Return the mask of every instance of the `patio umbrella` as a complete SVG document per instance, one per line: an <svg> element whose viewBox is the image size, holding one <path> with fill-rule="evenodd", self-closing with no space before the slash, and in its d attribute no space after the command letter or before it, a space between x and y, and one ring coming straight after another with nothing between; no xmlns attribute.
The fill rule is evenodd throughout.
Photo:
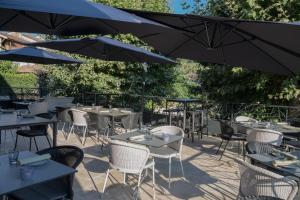
<svg viewBox="0 0 300 200"><path fill-rule="evenodd" d="M174 61L161 55L153 53L142 48L139 48L133 45L128 44L106 37L100 37L96 38L72 39L57 40L42 42L31 43L27 45L37 46L52 49L73 53L79 54L90 57L103 60L120 61L144 62L151 63L174 63Z"/></svg>
<svg viewBox="0 0 300 200"><path fill-rule="evenodd" d="M219 17L211 17L195 15L187 15L169 14L139 11L129 11L140 16L160 23L181 31L166 34L162 33L161 34L140 36L140 38L167 56L177 58L186 58L205 63L213 63L244 67L253 70L257 70L284 75L292 75L300 73L300 42L299 38L300 32L300 24L272 22L243 20Z"/></svg>
<svg viewBox="0 0 300 200"><path fill-rule="evenodd" d="M115 8L98 3L94 3L84 0L51 0L51 2L43 0L0 0L0 31L7 31L24 32L63 35L75 35L98 34L132 33L138 36L142 34L154 34L170 30L170 28L150 20L145 19Z"/></svg>
<svg viewBox="0 0 300 200"><path fill-rule="evenodd" d="M81 61L68 57L59 54L48 52L44 50L32 47L23 47L25 48L21 48L10 50L4 51L0 51L0 60L6 60L20 62L34 63L41 64L78 64L82 63Z"/></svg>

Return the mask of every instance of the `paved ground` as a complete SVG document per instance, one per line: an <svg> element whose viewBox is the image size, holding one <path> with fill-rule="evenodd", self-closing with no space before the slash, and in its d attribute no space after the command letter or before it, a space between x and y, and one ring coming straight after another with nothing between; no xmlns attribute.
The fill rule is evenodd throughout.
<svg viewBox="0 0 300 200"><path fill-rule="evenodd" d="M197 142L191 143L188 139L184 142L183 153L183 162L185 173L185 179L181 176L180 164L175 158L172 167L172 182L171 189L168 189L168 185L166 177L168 176L168 160L156 160L156 181L157 185L156 190L156 200L183 199L187 199L191 200L198 199L212 200L235 199L238 190L239 180L239 176L237 167L231 157L237 157L237 154L229 152L223 157L222 161L217 160L220 158L214 154L219 143L218 138L209 137ZM59 132L58 145L69 144L79 146L85 151L85 157L83 162L78 168L74 185L75 200L89 200L100 199L102 189L106 170L108 166L107 161L107 152L105 148L101 151L101 142L98 143L94 137L88 138L85 147L81 145L79 139L76 135L71 135L70 139L66 140L63 134ZM108 185L113 185L108 190L106 196L114 195L117 199L126 199L127 191L126 187L122 186L117 183L122 183L122 174L117 172L113 172ZM143 200L152 199L152 179L147 177L141 187L141 197ZM13 139L8 130L6 139L8 143L5 148L5 152L12 148L12 143ZM21 140L18 149L23 150L28 148L28 139ZM40 138L37 142L41 149L48 147L45 138ZM129 185L134 186L137 181L135 176L128 176ZM4 152L4 146L1 144L1 151ZM5 138L2 135L2 140Z"/></svg>

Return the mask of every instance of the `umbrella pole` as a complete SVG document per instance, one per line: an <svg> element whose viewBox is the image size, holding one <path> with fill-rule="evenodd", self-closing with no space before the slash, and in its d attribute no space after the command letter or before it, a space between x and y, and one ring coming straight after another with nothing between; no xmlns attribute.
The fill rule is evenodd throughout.
<svg viewBox="0 0 300 200"><path fill-rule="evenodd" d="M147 63L144 63L142 64L143 68L143 73L142 77L143 77L142 87L141 102L141 109L140 113L141 111L140 126L144 125L143 124L143 115L144 111L145 95L145 89L146 79L146 75L148 68L149 67Z"/></svg>

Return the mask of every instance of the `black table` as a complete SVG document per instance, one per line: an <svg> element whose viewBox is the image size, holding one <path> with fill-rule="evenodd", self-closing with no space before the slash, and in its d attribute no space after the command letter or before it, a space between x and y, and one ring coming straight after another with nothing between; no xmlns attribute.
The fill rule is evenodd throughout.
<svg viewBox="0 0 300 200"><path fill-rule="evenodd" d="M295 138L299 140L300 138L300 129L299 127L295 127L288 125L278 124L274 127L268 128L263 126L259 126L255 127L250 125L252 124L239 123L235 123L238 125L245 128L250 129L271 129L275 131L281 132L282 133L284 137L288 138L290 137Z"/></svg>
<svg viewBox="0 0 300 200"><path fill-rule="evenodd" d="M300 167L291 168L283 167L277 167L273 166L272 162L275 160L279 159L275 157L270 155L256 154L247 154L246 156L256 162L261 164L278 172L279 174L292 176L298 179L300 179Z"/></svg>
<svg viewBox="0 0 300 200"><path fill-rule="evenodd" d="M166 110L168 110L168 103L171 102L182 103L184 105L183 112L184 112L183 117L183 127L182 127L185 132L186 124L186 112L188 109L188 104L193 103L200 103L204 101L199 99L195 99L179 98L168 98L170 99L166 99Z"/></svg>
<svg viewBox="0 0 300 200"><path fill-rule="evenodd" d="M45 164L40 166L34 167L34 171L31 179L25 181L20 178L20 166L13 166L9 164L8 155L2 155L0 158L0 196L13 192L20 189L24 189L24 188L39 184L59 178L71 175L77 172L75 169L68 167L57 162L50 160ZM32 156L36 154L26 151L20 153L19 157L24 158Z"/></svg>
<svg viewBox="0 0 300 200"><path fill-rule="evenodd" d="M55 119L49 119L38 117L36 116L32 118L29 118L17 117L16 111L12 113L1 113L0 116L0 130L14 129L27 126L43 125L47 125L51 124L54 126L52 127L53 133L53 146L56 146L57 142L57 120Z"/></svg>

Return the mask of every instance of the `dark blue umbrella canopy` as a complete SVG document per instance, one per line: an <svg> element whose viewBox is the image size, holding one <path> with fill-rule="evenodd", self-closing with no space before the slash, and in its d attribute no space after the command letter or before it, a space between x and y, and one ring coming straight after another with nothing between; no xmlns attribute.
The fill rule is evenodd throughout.
<svg viewBox="0 0 300 200"><path fill-rule="evenodd" d="M25 32L61 35L74 35L97 34L106 34L129 33L137 35L153 34L168 31L172 28L160 24L150 20L145 19L118 9L98 3L98 4L83 0L53 0L49 1L45 0L0 0L0 30L5 31Z"/></svg>
<svg viewBox="0 0 300 200"><path fill-rule="evenodd" d="M32 63L43 64L78 64L82 63L81 61L68 57L59 54L53 53L40 49L32 47L23 47L25 48L21 48L10 50L4 51L0 51L0 60L6 60L20 62Z"/></svg>
<svg viewBox="0 0 300 200"><path fill-rule="evenodd" d="M165 55L170 57L179 58L185 58L205 63L213 63L244 67L252 70L256 70L284 75L292 75L300 73L300 24L261 21L245 20L219 17L192 15L186 15L159 13L142 11L134 11L129 11L140 16L166 25L181 31L164 34L164 33L153 35L146 35L139 37L143 40Z"/></svg>
<svg viewBox="0 0 300 200"><path fill-rule="evenodd" d="M156 63L174 63L174 61L161 55L153 53L142 48L137 47L133 45L123 43L119 41L111 39L107 37L100 37L96 38L73 39L57 40L44 42L30 43L29 45L37 46L42 47L73 53L79 54L90 57L104 60L119 61L139 62Z"/></svg>

